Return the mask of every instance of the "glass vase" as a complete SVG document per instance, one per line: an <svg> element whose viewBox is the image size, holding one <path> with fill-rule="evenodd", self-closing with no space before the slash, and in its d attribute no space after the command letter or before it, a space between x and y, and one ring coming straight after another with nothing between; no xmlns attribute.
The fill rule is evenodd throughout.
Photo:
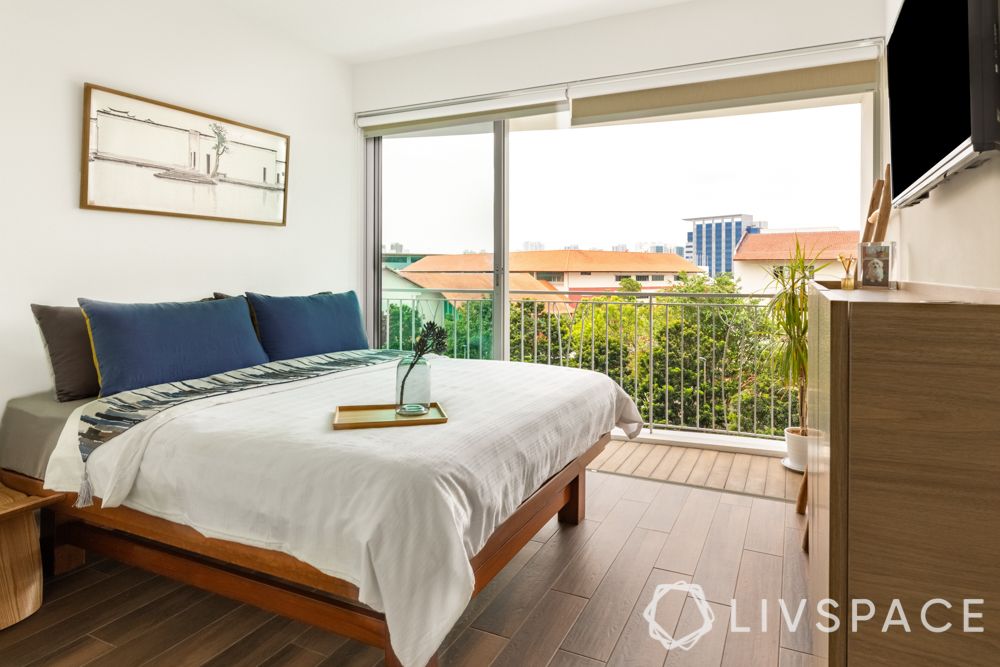
<svg viewBox="0 0 1000 667"><path fill-rule="evenodd" d="M414 363L413 354L402 357L397 365L396 374L395 401L397 414L405 416L418 416L428 413L431 401L431 373L430 364L423 356Z"/></svg>

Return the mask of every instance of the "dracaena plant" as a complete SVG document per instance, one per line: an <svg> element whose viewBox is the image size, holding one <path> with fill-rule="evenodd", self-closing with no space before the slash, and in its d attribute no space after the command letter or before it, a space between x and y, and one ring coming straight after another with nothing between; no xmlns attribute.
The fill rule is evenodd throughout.
<svg viewBox="0 0 1000 667"><path fill-rule="evenodd" d="M442 354L447 350L448 335L446 329L433 321L427 321L423 327L413 346L412 357L406 372L400 384L399 400L401 404L405 395L405 385L408 378L413 369L420 360L429 353Z"/></svg>
<svg viewBox="0 0 1000 667"><path fill-rule="evenodd" d="M778 334L775 340L775 353L777 369L787 388L798 390L798 398L801 434L805 435L807 431L808 335L808 284L816 273L829 264L817 264L821 250L810 257L796 235L794 249L786 266L775 272L772 287L774 295L769 304L767 312L775 326Z"/></svg>

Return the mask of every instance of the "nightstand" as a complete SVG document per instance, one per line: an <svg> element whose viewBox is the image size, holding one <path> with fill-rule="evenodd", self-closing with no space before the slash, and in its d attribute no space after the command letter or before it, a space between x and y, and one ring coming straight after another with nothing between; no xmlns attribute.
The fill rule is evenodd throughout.
<svg viewBox="0 0 1000 667"><path fill-rule="evenodd" d="M40 552L38 523L34 515L35 510L62 500L62 494L43 497L29 496L9 488L0 483L0 630L19 622L36 611L42 603L42 572Z"/></svg>

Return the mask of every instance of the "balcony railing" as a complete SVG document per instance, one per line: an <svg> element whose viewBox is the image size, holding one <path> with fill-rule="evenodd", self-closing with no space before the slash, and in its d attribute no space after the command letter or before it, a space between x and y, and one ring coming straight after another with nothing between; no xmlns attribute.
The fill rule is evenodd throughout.
<svg viewBox="0 0 1000 667"><path fill-rule="evenodd" d="M769 296L727 293L510 291L509 360L584 368L604 373L620 384L634 398L649 427L779 438L786 426L798 426L796 393L779 376L775 357L774 328L765 314ZM383 289L382 303L383 347L405 350L410 348L424 321L435 320L448 330L448 356L456 358L489 359L493 348L493 292L478 290Z"/></svg>

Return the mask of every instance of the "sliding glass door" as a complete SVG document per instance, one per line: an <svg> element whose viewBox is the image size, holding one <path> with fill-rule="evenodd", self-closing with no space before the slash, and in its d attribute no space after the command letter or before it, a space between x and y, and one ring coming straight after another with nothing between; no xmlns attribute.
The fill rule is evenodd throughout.
<svg viewBox="0 0 1000 667"><path fill-rule="evenodd" d="M503 290L503 262L498 260L498 241L502 244L502 191L498 198L498 177L503 177L502 148L503 123L490 122L388 135L368 140L369 161L377 157L379 190L377 194L379 237L375 255L378 290L377 303L369 304L379 312L373 324L379 345L387 348L409 350L425 322L435 321L448 331L448 355L456 358L489 359L497 357L504 340L496 335L504 319Z"/></svg>
<svg viewBox="0 0 1000 667"><path fill-rule="evenodd" d="M872 149L863 128L865 98L852 97L762 106L727 113L571 127L565 112L532 113L481 123L445 127L381 126L367 144L368 227L370 235L369 313L373 340L382 347L409 350L423 323L433 320L447 329L449 357L499 359L590 369L608 375L633 397L650 427L780 438L785 427L798 425L795 396L774 366L773 326L765 317L773 271L785 263L797 239L826 253L823 265L855 250L861 189ZM819 277L839 279L829 268L816 267Z"/></svg>

